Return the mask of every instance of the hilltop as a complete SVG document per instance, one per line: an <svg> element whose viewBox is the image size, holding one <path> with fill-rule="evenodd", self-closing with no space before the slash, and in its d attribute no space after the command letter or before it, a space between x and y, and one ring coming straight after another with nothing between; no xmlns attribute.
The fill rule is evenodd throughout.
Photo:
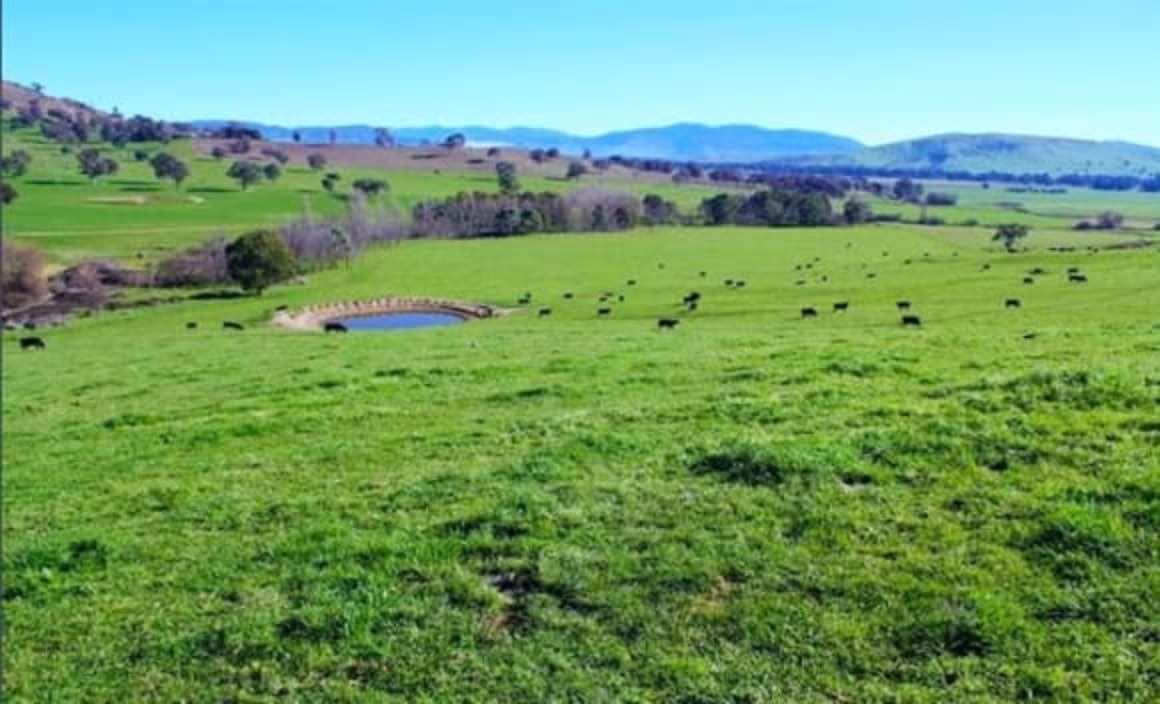
<svg viewBox="0 0 1160 704"><path fill-rule="evenodd" d="M1052 137L989 133L985 134L944 134L870 147L852 153L837 155L818 155L788 159L781 162L798 166L846 167L885 169L960 171L978 173L990 172L1063 174L1068 173L1143 176L1160 172L1160 148L1119 141L1099 141Z"/></svg>

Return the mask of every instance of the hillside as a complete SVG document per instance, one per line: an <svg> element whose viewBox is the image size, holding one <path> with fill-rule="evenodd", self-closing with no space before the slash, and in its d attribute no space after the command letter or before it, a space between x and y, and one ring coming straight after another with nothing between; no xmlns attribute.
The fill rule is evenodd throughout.
<svg viewBox="0 0 1160 704"><path fill-rule="evenodd" d="M683 161L721 161L748 162L810 154L843 154L858 150L862 145L854 139L815 131L765 128L745 125L710 126L686 123L660 127L619 131L593 136L581 136L553 130L529 127L495 128L483 126L435 126L390 128L399 144L414 145L439 142L452 133L463 133L471 143L484 146L501 145L525 149L538 148L555 148L565 153L578 155L587 150L598 156L615 155ZM373 144L374 128L368 125L286 127L252 122L241 122L246 126L259 129L267 140L291 142L295 130L306 143L326 143L334 130L338 144ZM230 120L199 120L190 123L197 127L210 129L226 124Z"/></svg>
<svg viewBox="0 0 1160 704"><path fill-rule="evenodd" d="M1000 134L944 134L866 148L850 154L813 156L789 159L784 162L797 165L850 166L873 168L983 172L997 171L1012 173L1090 173L1139 176L1160 172L1160 148L1118 141L1097 141L1052 137Z"/></svg>

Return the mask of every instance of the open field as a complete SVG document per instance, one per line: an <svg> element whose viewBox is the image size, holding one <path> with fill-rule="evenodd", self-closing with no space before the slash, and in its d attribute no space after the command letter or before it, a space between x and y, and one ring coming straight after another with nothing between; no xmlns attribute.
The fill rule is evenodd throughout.
<svg viewBox="0 0 1160 704"><path fill-rule="evenodd" d="M1160 353L1160 253L1154 250L1046 253L1078 233L1036 230L1020 255L995 250L986 229L897 227L797 230L698 228L397 245L256 299L196 302L98 315L45 333L46 352L20 352L11 335L4 340L5 676L9 701L1014 701L1156 701L1157 637ZM267 326L273 307L393 294L442 296L507 306L527 290L535 296L528 312L436 330L332 337ZM910 299L924 327L903 330L893 304ZM596 320L597 294L624 293L609 320ZM675 304L692 289L705 296L691 315ZM655 330L664 314L683 318L674 333ZM1069 285L1063 271L1080 266L1090 283ZM1123 236L1087 233L1080 242L1105 245ZM248 324L241 334L221 331L225 318ZM1047 270L1032 286L1019 281L1034 266ZM800 320L803 305L819 308L818 319ZM745 289L726 289L724 278L746 279ZM1021 298L1021 310L1003 310L1006 297Z"/></svg>

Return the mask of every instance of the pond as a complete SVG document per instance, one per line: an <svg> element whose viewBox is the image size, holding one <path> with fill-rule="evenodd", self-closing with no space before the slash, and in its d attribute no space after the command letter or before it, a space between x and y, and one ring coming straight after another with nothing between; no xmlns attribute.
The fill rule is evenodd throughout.
<svg viewBox="0 0 1160 704"><path fill-rule="evenodd" d="M448 313L414 312L401 312L366 316L354 317L337 320L347 327L350 331L389 331L459 324L465 322L465 318Z"/></svg>

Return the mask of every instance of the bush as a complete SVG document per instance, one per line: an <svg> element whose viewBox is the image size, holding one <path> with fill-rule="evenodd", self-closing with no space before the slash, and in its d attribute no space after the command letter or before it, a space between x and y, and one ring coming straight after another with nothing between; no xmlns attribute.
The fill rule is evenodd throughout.
<svg viewBox="0 0 1160 704"><path fill-rule="evenodd" d="M946 193L931 192L926 194L925 199L925 203L930 206L953 206L957 204L957 195Z"/></svg>
<svg viewBox="0 0 1160 704"><path fill-rule="evenodd" d="M39 251L35 248L0 240L0 296L0 302L5 309L19 308L36 302L47 295L48 287L43 260Z"/></svg>
<svg viewBox="0 0 1160 704"><path fill-rule="evenodd" d="M259 295L271 285L286 280L294 274L294 263L291 252L277 234L268 230L255 230L242 235L225 248L227 268L230 278L239 284L245 291L252 291Z"/></svg>
<svg viewBox="0 0 1160 704"><path fill-rule="evenodd" d="M226 257L226 241L224 237L220 237L184 251L159 263L155 275L156 285L168 287L199 287L226 283L230 280Z"/></svg>

